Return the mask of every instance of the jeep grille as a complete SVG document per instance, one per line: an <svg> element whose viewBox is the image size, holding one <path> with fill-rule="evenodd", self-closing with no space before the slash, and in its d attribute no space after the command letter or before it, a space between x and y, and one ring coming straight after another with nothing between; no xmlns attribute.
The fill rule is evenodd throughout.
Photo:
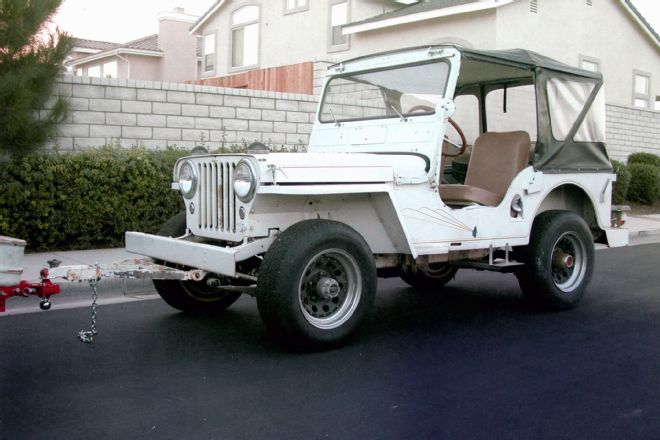
<svg viewBox="0 0 660 440"><path fill-rule="evenodd" d="M236 233L236 228L237 200L233 188L232 180L235 167L237 162L232 160L223 161L215 159L198 162L199 191L198 225L200 229L212 232Z"/></svg>

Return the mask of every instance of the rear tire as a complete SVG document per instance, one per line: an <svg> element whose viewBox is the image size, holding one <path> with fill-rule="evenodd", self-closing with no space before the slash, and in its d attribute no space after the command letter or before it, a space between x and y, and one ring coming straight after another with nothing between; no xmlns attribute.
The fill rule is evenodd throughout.
<svg viewBox="0 0 660 440"><path fill-rule="evenodd" d="M154 287L164 301L171 306L182 311L193 314L212 314L222 312L235 302L242 294L238 292L229 292L210 287L206 284L211 275L200 281L153 280ZM186 231L186 211L179 213L166 222L157 233L161 236L176 237L184 235Z"/></svg>
<svg viewBox="0 0 660 440"><path fill-rule="evenodd" d="M592 275L595 256L593 238L587 225L581 217L573 212L553 210L541 213L534 221L529 245L523 250L525 267L517 273L519 283L525 297L538 307L549 310L563 310L575 307L582 299Z"/></svg>
<svg viewBox="0 0 660 440"><path fill-rule="evenodd" d="M355 230L342 223L326 220L307 220L296 224L282 232L266 253L259 271L257 289L257 306L263 322L276 339L286 348L295 351L327 349L345 342L357 329L373 303L377 284L376 270L373 256L367 243Z"/></svg>

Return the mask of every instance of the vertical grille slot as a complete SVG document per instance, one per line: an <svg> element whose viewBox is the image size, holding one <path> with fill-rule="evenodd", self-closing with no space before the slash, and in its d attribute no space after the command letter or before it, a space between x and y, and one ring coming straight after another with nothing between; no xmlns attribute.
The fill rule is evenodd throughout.
<svg viewBox="0 0 660 440"><path fill-rule="evenodd" d="M199 180L198 197L198 225L200 229L212 232L236 233L236 225L237 205L232 184L233 174L236 164L232 161L204 161L197 165Z"/></svg>

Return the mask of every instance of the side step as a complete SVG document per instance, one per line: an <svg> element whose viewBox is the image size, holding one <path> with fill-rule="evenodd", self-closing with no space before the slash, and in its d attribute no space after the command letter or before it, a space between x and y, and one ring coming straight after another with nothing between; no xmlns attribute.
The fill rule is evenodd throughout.
<svg viewBox="0 0 660 440"><path fill-rule="evenodd" d="M511 273L515 272L523 267L525 264L517 261L511 261L509 257L511 250L510 246L506 245L503 250L504 252L504 258L495 258L495 252L502 252L502 249L496 249L490 246L489 250L489 254L487 258L476 260L458 260L452 263L453 266L463 268L470 268L478 270L485 270L494 271L502 273Z"/></svg>
<svg viewBox="0 0 660 440"><path fill-rule="evenodd" d="M453 266L461 268L469 268L479 270L485 270L494 271L502 273L511 273L515 272L523 267L524 263L511 261L507 261L504 259L494 259L492 263L485 259L483 260L463 260L450 263Z"/></svg>

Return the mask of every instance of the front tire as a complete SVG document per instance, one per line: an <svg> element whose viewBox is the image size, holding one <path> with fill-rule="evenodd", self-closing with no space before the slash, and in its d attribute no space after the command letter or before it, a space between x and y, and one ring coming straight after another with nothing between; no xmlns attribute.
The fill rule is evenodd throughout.
<svg viewBox="0 0 660 440"><path fill-rule="evenodd" d="M527 299L540 308L551 310L563 310L575 307L582 299L592 275L595 257L593 238L587 225L581 217L570 211L547 211L542 213L535 219L532 229L530 243L524 251L525 268L517 273L520 286Z"/></svg>
<svg viewBox="0 0 660 440"><path fill-rule="evenodd" d="M266 254L260 268L257 286L257 303L259 312L265 325L278 341L287 348L296 351L326 349L339 345L355 332L367 313L374 300L377 283L375 263L368 245L356 231L342 223L326 220L306 220L292 226L280 234Z"/></svg>
<svg viewBox="0 0 660 440"><path fill-rule="evenodd" d="M210 275L203 280L199 281L159 280L153 280L154 287L163 300L169 305L179 310L193 314L214 314L224 311L240 297L242 293L224 291L206 285ZM186 231L186 211L179 213L166 222L157 233L161 236L176 237L184 235Z"/></svg>

